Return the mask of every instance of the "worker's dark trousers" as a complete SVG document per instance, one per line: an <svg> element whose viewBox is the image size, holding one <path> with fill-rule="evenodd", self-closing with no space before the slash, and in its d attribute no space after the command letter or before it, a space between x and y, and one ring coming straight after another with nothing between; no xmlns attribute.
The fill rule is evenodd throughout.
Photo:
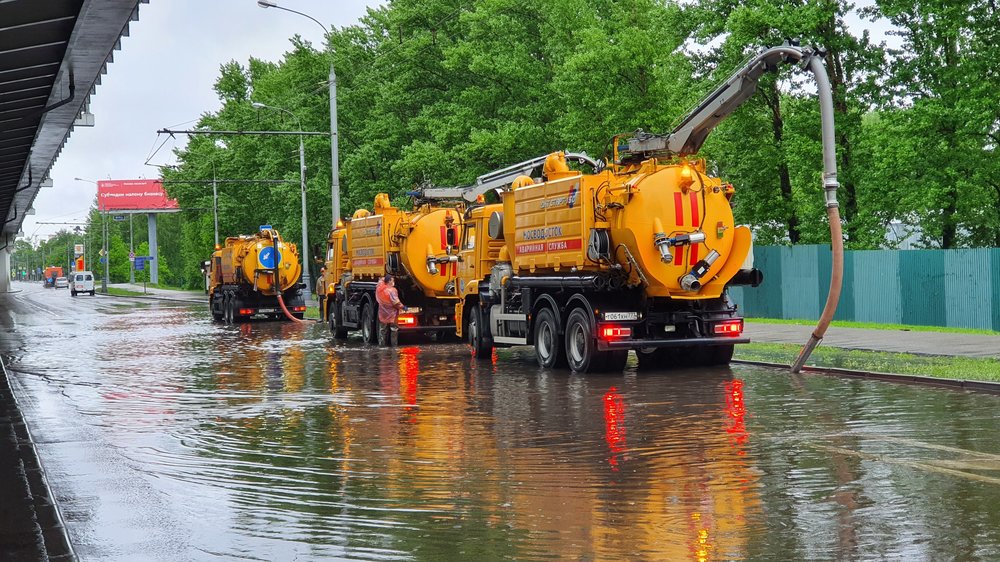
<svg viewBox="0 0 1000 562"><path fill-rule="evenodd" d="M398 325L394 323L383 323L379 322L378 340L379 346L384 347L390 345L394 347L398 346Z"/></svg>

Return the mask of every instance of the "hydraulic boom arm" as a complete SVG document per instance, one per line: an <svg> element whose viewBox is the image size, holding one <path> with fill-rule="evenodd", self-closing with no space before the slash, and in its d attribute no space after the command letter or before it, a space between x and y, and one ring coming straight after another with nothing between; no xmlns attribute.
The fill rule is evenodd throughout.
<svg viewBox="0 0 1000 562"><path fill-rule="evenodd" d="M793 64L822 55L809 49L803 49L794 45L784 45L771 48L756 56L736 71L723 83L706 97L667 135L656 135L641 133L629 140L629 151L633 153L658 152L668 152L674 155L684 156L697 153L712 130L753 95L756 90L759 78L766 72L776 70L779 64Z"/></svg>

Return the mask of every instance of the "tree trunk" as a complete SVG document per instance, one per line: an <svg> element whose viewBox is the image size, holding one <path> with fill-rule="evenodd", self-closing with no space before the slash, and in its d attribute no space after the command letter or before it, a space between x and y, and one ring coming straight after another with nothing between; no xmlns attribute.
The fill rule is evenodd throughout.
<svg viewBox="0 0 1000 562"><path fill-rule="evenodd" d="M858 210L856 194L856 185L853 178L852 161L852 149L848 123L849 119L846 86L846 77L840 54L835 51L831 51L827 58L833 70L831 81L833 95L837 142L839 149L840 160L838 174L840 185L839 193L842 212L846 223L847 238L848 242L856 242L860 240L859 226L855 220Z"/></svg>
<svg viewBox="0 0 1000 562"><path fill-rule="evenodd" d="M787 161L782 145L783 139L783 122L780 104L780 94L775 81L768 87L770 91L763 95L772 113L772 125L775 144L781 153L778 164L778 169L781 197L787 214L786 219L789 239L792 244L797 244L800 239L799 223L792 196L792 189Z"/></svg>

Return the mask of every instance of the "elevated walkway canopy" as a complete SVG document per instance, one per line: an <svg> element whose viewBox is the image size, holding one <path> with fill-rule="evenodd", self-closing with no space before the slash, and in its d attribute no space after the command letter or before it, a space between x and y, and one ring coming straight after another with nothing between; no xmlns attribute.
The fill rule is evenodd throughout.
<svg viewBox="0 0 1000 562"><path fill-rule="evenodd" d="M138 5L149 0L0 0L0 222L0 250L11 244L48 173L75 126L93 124L93 117L86 112L90 96L95 90L120 44L121 37L128 35L129 23L138 18ZM8 254L0 257L0 267L5 274L0 283L9 279Z"/></svg>

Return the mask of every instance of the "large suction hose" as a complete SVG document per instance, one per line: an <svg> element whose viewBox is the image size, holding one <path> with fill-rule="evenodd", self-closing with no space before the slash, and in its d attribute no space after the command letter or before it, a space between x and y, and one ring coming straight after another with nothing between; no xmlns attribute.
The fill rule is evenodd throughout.
<svg viewBox="0 0 1000 562"><path fill-rule="evenodd" d="M836 192L839 185L837 179L832 90L820 53L811 53L808 63L816 79L821 112L824 173L824 188L827 211L831 234L832 268L829 291L825 307L810 338L803 347L791 369L793 373L798 373L814 349L821 341L835 313L839 300L843 277L843 238Z"/></svg>
<svg viewBox="0 0 1000 562"><path fill-rule="evenodd" d="M304 321L297 318L290 312L284 302L281 289L281 285L278 278L278 260L279 258L277 242L277 238L272 232L272 244L274 251L274 282L274 287L276 296L281 309L288 319L294 322L300 323L304 323Z"/></svg>

